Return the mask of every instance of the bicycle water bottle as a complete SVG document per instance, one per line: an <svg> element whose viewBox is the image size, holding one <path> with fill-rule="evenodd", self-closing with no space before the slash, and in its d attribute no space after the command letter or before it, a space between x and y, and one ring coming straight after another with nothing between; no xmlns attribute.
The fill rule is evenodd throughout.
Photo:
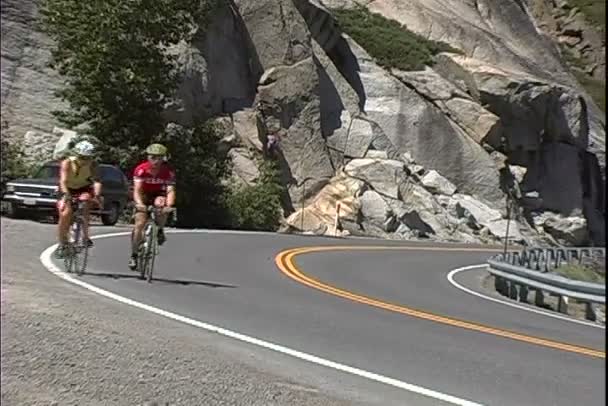
<svg viewBox="0 0 608 406"><path fill-rule="evenodd" d="M147 250L148 246L148 238L151 234L152 227L150 225L146 225L145 229L144 230L144 234L143 245L145 250Z"/></svg>
<svg viewBox="0 0 608 406"><path fill-rule="evenodd" d="M71 233L69 233L69 243L74 244L79 236L78 235L78 226L75 222L71 227Z"/></svg>

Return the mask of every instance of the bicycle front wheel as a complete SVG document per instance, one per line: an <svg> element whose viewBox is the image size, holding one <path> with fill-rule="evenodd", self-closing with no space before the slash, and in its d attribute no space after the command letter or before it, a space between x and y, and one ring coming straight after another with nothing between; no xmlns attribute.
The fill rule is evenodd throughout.
<svg viewBox="0 0 608 406"><path fill-rule="evenodd" d="M151 227L150 233L148 236L148 242L146 252L146 269L147 281L149 284L152 280L152 277L154 268L156 252L157 248L157 228L155 225Z"/></svg>
<svg viewBox="0 0 608 406"><path fill-rule="evenodd" d="M67 247L67 252L64 260L67 273L75 272L79 275L82 275L86 269L88 257L88 246L84 240L83 229L83 225L80 219L76 219L70 228L70 238Z"/></svg>
<svg viewBox="0 0 608 406"><path fill-rule="evenodd" d="M150 254L153 247L154 240L153 236L155 232L153 223L150 222L145 225L144 230L144 235L143 240L140 244L138 251L138 269L140 273L140 279L144 280L145 278L149 283L151 280L151 275L153 264L153 258Z"/></svg>

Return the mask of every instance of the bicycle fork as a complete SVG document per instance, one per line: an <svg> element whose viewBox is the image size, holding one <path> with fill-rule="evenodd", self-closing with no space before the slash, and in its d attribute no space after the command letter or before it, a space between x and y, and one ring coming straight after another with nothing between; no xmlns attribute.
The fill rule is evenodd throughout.
<svg viewBox="0 0 608 406"><path fill-rule="evenodd" d="M147 253L148 248L148 244L151 243L157 238L157 235L154 235L154 233L157 233L157 227L153 227L155 226L150 222L148 222L148 223L144 229L144 235L142 241L144 245L144 249ZM151 253L154 255L158 255L159 251L159 249L158 244L153 244L154 248L155 248L155 252Z"/></svg>

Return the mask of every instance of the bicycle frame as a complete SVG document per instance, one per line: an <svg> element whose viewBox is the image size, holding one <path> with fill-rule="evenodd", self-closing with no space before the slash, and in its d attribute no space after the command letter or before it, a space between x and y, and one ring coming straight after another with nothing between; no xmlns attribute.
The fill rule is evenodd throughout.
<svg viewBox="0 0 608 406"><path fill-rule="evenodd" d="M146 207L147 219L143 229L143 237L138 250L138 260L137 262L140 273L140 279L146 279L148 283L151 283L154 265L156 255L158 255L158 243L157 238L158 230L157 213L163 209L150 205Z"/></svg>
<svg viewBox="0 0 608 406"><path fill-rule="evenodd" d="M72 215L69 232L70 234L67 246L67 251L64 260L66 271L69 273L75 270L78 275L82 275L86 269L88 257L88 246L84 240L84 232L83 228L84 226L83 213L85 202L77 199L72 199L69 203L72 208Z"/></svg>

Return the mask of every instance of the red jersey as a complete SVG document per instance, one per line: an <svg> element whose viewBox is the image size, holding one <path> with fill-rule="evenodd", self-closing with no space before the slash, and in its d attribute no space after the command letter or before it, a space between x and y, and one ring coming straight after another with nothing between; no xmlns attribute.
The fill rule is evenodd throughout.
<svg viewBox="0 0 608 406"><path fill-rule="evenodd" d="M149 161L145 161L136 167L133 173L133 178L134 182L142 182L142 188L144 193L159 193L166 192L168 186L175 185L175 171L166 163L162 163L158 172L155 176L151 173L152 169L152 165Z"/></svg>

